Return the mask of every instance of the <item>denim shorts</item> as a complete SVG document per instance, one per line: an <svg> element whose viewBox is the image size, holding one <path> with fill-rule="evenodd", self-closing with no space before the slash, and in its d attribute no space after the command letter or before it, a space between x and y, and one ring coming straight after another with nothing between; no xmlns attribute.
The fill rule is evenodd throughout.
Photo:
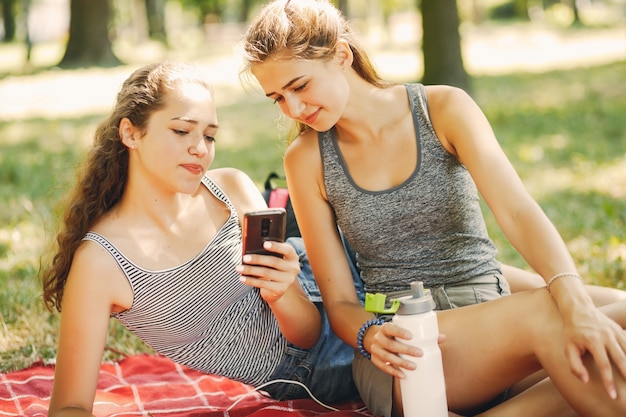
<svg viewBox="0 0 626 417"><path fill-rule="evenodd" d="M321 294L313 276L301 238L289 238L287 242L295 248L300 257L300 265L301 271L298 278L302 287L309 298L318 307L322 320L322 331L319 341L310 349L299 348L289 343L282 360L271 376L269 380L283 379L297 381L305 385L317 399L327 404L350 400L358 399L358 392L353 380L352 365L354 358L354 349L345 343L332 331L325 311L321 302ZM305 389L298 385L286 383L276 383L263 388L271 397L280 400L309 397ZM364 301L364 286L356 269L351 265L355 286L360 302Z"/></svg>
<svg viewBox="0 0 626 417"><path fill-rule="evenodd" d="M510 294L510 289L508 283L502 275L494 274L470 279L459 283L442 285L429 288L438 310L442 310L477 304ZM361 397L370 412L376 416L391 417L392 407L392 395L393 377L381 370L358 353L355 353L355 358L353 366L353 376ZM507 396L501 395L488 405L495 406L498 401L503 401ZM397 297L411 292L389 294L388 297Z"/></svg>

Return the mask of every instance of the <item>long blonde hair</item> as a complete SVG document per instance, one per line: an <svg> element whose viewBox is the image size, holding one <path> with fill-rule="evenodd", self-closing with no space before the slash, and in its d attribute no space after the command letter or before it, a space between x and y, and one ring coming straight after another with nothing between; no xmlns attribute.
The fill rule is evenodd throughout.
<svg viewBox="0 0 626 417"><path fill-rule="evenodd" d="M384 88L394 84L381 78L374 67L364 47L355 35L347 20L333 4L326 0L275 0L264 6L252 21L240 45L245 64L242 70L242 75L249 75L252 65L263 62L278 53L287 58L328 61L333 58L338 40L346 40L354 56L352 67L361 78L378 87ZM304 131L308 127L297 121L291 139Z"/></svg>

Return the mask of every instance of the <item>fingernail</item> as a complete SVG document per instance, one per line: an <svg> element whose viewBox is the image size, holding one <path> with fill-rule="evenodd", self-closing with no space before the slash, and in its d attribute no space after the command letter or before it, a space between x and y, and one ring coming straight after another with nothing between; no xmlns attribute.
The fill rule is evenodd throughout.
<svg viewBox="0 0 626 417"><path fill-rule="evenodd" d="M246 277L242 275L240 275L239 278L240 282L245 283L246 281Z"/></svg>
<svg viewBox="0 0 626 417"><path fill-rule="evenodd" d="M247 262L246 263L251 261L251 255L244 255L243 260L243 262Z"/></svg>

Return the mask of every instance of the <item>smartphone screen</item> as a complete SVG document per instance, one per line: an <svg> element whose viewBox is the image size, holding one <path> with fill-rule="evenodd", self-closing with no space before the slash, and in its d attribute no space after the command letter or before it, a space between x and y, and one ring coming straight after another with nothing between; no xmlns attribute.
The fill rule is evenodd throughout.
<svg viewBox="0 0 626 417"><path fill-rule="evenodd" d="M284 242L286 238L286 213L285 209L279 208L273 208L244 214L243 231L243 254L260 254L276 256L281 256L275 253L266 251L262 246L265 241L273 241Z"/></svg>

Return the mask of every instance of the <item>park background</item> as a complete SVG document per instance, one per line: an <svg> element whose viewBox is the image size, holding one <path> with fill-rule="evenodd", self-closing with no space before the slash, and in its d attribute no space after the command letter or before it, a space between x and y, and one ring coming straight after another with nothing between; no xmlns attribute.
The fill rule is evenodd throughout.
<svg viewBox="0 0 626 417"><path fill-rule="evenodd" d="M1 0L4 18L0 33L5 39L0 45L0 373L37 363L54 361L59 314L48 312L42 304L39 277L40 258L54 236L59 201L74 181L74 170L89 146L96 124L108 113L122 81L138 66L165 59L184 60L209 66L215 85L220 123L214 167L233 166L246 171L261 188L267 175L274 170L281 174L286 123L275 106L255 86L241 83L236 45L260 1L242 0ZM586 282L626 289L626 0L344 0L339 3L368 47L383 77L402 83L424 80L429 65L438 69L430 74L429 83L451 83L467 89L485 111L503 147L528 188L562 234ZM105 359L151 351L112 319ZM86 27L79 41L105 42L104 50L88 43L72 50L72 11L105 14L94 5L107 6L104 36L87 39L97 32L88 16L80 19ZM485 206L489 230L500 251L500 260L528 269L525 262L508 243ZM442 55L437 49L428 54L421 48L430 32L436 47L459 51L451 62L437 62ZM157 31L148 11L155 4L159 5ZM430 12L432 26L424 27L422 18ZM5 15L10 6L13 28Z"/></svg>

